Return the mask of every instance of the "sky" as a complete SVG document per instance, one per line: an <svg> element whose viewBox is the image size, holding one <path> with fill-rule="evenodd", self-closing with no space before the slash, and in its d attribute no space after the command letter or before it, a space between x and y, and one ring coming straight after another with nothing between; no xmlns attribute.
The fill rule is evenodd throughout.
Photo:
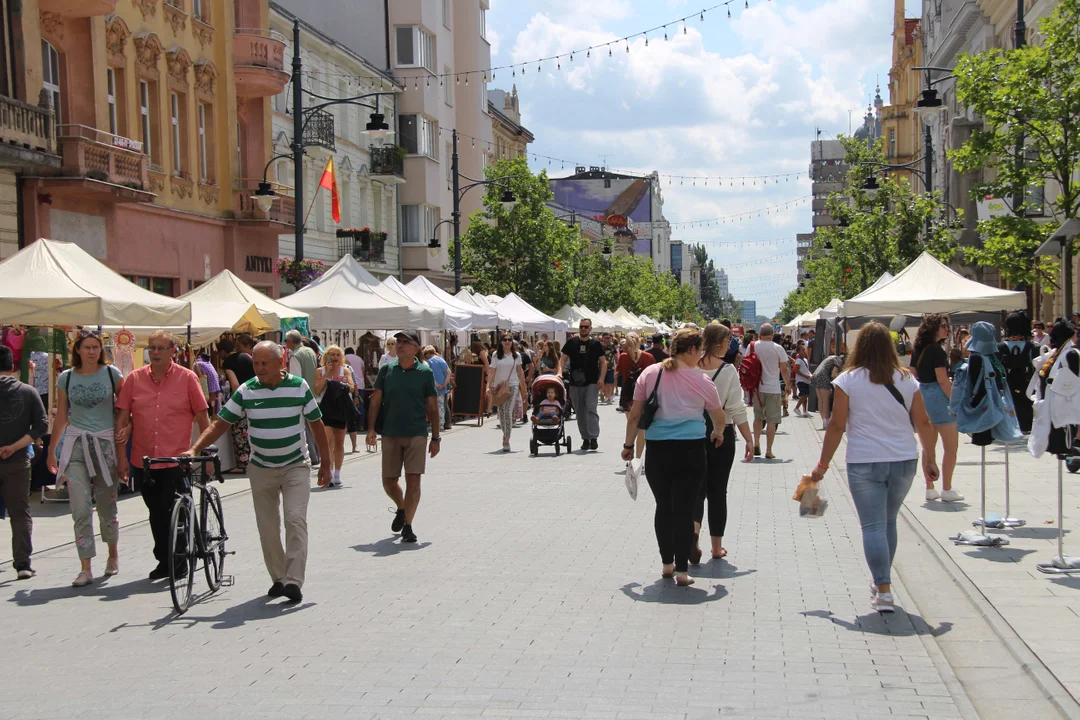
<svg viewBox="0 0 1080 720"><path fill-rule="evenodd" d="M563 162L530 158L531 169L557 177L572 174L575 165L604 166L617 171L726 178L797 173L801 176L764 182L661 180L665 217L674 224L743 214L740 218L702 227L675 225L673 239L705 244L715 264L726 269L734 298L756 300L760 314L772 315L796 284L796 233L811 231L809 166L810 144L819 129L825 139L858 127L880 80L885 104L891 54L892 4L886 0L745 0L733 0L729 20L725 6L698 17L698 11L716 4L714 0L548 0L492 0L487 22L493 65L525 62L593 46L669 23L666 42L662 29L641 37L607 50L575 55L574 62L530 64L527 72L499 72L490 87L508 90L517 84L523 123L536 137L529 152L567 160ZM918 0L908 0L909 17L917 13ZM777 208L759 217L750 210ZM673 21L693 13L685 24Z"/></svg>

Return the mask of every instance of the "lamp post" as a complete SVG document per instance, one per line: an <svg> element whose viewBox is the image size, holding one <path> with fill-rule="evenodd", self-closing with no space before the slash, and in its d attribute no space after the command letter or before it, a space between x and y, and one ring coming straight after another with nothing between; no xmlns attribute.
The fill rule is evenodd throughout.
<svg viewBox="0 0 1080 720"><path fill-rule="evenodd" d="M436 232L442 224L449 222L453 224L455 292L460 292L462 286L461 279L461 257L460 236L461 200L468 191L476 187L487 185L497 185L504 188L501 204L505 210L510 211L517 203L516 199L506 181L510 180L513 176L507 176L486 180L475 180L461 174L459 168L458 139L457 131L455 128L452 132L452 159L451 163L453 202L453 209L451 219L442 221L433 228L433 236L429 242L429 248L435 249L441 247ZM471 183L463 187L460 183L461 177Z"/></svg>
<svg viewBox="0 0 1080 720"><path fill-rule="evenodd" d="M304 134L308 124L317 112L334 105L352 105L373 109L363 134L370 142L381 144L394 135L379 110L378 97L387 95L394 96L394 92L375 92L348 98L330 98L305 89L302 85L302 73L300 26L299 20L294 20L293 35L292 83L293 89L293 140L291 146L291 153L274 155L264 168L263 177L253 199L264 213L269 212L277 196L267 178L270 166L279 159L291 157L294 163L294 193L295 207L294 254L297 261L304 260L304 173L303 166L304 146ZM303 105L303 93L324 102L304 110ZM375 97L374 105L360 101Z"/></svg>

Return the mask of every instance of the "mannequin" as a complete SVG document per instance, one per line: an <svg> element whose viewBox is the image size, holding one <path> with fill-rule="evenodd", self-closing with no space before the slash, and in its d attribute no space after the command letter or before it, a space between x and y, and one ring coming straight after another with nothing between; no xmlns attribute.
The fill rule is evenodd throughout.
<svg viewBox="0 0 1080 720"><path fill-rule="evenodd" d="M1009 441L1020 439L1021 435L1012 401L1012 396L1004 376L1004 369L996 356L995 329L989 322L979 322L972 325L970 337L965 349L970 352L967 362L956 375L950 406L957 415L957 431L971 435L973 445L984 447L996 440Z"/></svg>
<svg viewBox="0 0 1080 720"><path fill-rule="evenodd" d="M1039 354L1039 349L1031 340L1031 322L1025 310L1009 314L1005 322L1005 340L998 344L998 353L1005 371L1005 379L1009 388L1020 429L1025 433L1030 433L1032 424L1032 400L1026 395L1026 390L1036 370L1034 362Z"/></svg>

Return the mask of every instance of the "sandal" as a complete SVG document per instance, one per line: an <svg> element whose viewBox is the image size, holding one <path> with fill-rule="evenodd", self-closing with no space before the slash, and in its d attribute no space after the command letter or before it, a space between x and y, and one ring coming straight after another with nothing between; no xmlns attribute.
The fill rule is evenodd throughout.
<svg viewBox="0 0 1080 720"><path fill-rule="evenodd" d="M72 582L72 587L83 587L89 585L93 582L93 575L88 571L81 571Z"/></svg>
<svg viewBox="0 0 1080 720"><path fill-rule="evenodd" d="M664 579L670 579L675 577L675 570L673 569L670 571L662 571L661 577Z"/></svg>
<svg viewBox="0 0 1080 720"><path fill-rule="evenodd" d="M118 557L109 557L106 562L105 573L106 576L116 576L119 572Z"/></svg>
<svg viewBox="0 0 1080 720"><path fill-rule="evenodd" d="M728 552L727 552L726 548L721 548L720 554L712 554L712 560L718 560L722 559L727 556Z"/></svg>
<svg viewBox="0 0 1080 720"><path fill-rule="evenodd" d="M695 583L695 579L689 576L684 573L682 578L676 578L676 584L680 587L687 587Z"/></svg>

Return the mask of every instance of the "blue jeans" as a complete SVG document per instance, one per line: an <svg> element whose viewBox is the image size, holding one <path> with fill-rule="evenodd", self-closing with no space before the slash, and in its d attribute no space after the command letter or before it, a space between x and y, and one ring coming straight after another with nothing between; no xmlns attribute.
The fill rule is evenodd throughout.
<svg viewBox="0 0 1080 720"><path fill-rule="evenodd" d="M864 554L876 585L891 583L890 574L897 543L896 519L900 508L911 486L917 466L917 459L902 461L867 463L848 463L847 468L849 487L862 527Z"/></svg>

